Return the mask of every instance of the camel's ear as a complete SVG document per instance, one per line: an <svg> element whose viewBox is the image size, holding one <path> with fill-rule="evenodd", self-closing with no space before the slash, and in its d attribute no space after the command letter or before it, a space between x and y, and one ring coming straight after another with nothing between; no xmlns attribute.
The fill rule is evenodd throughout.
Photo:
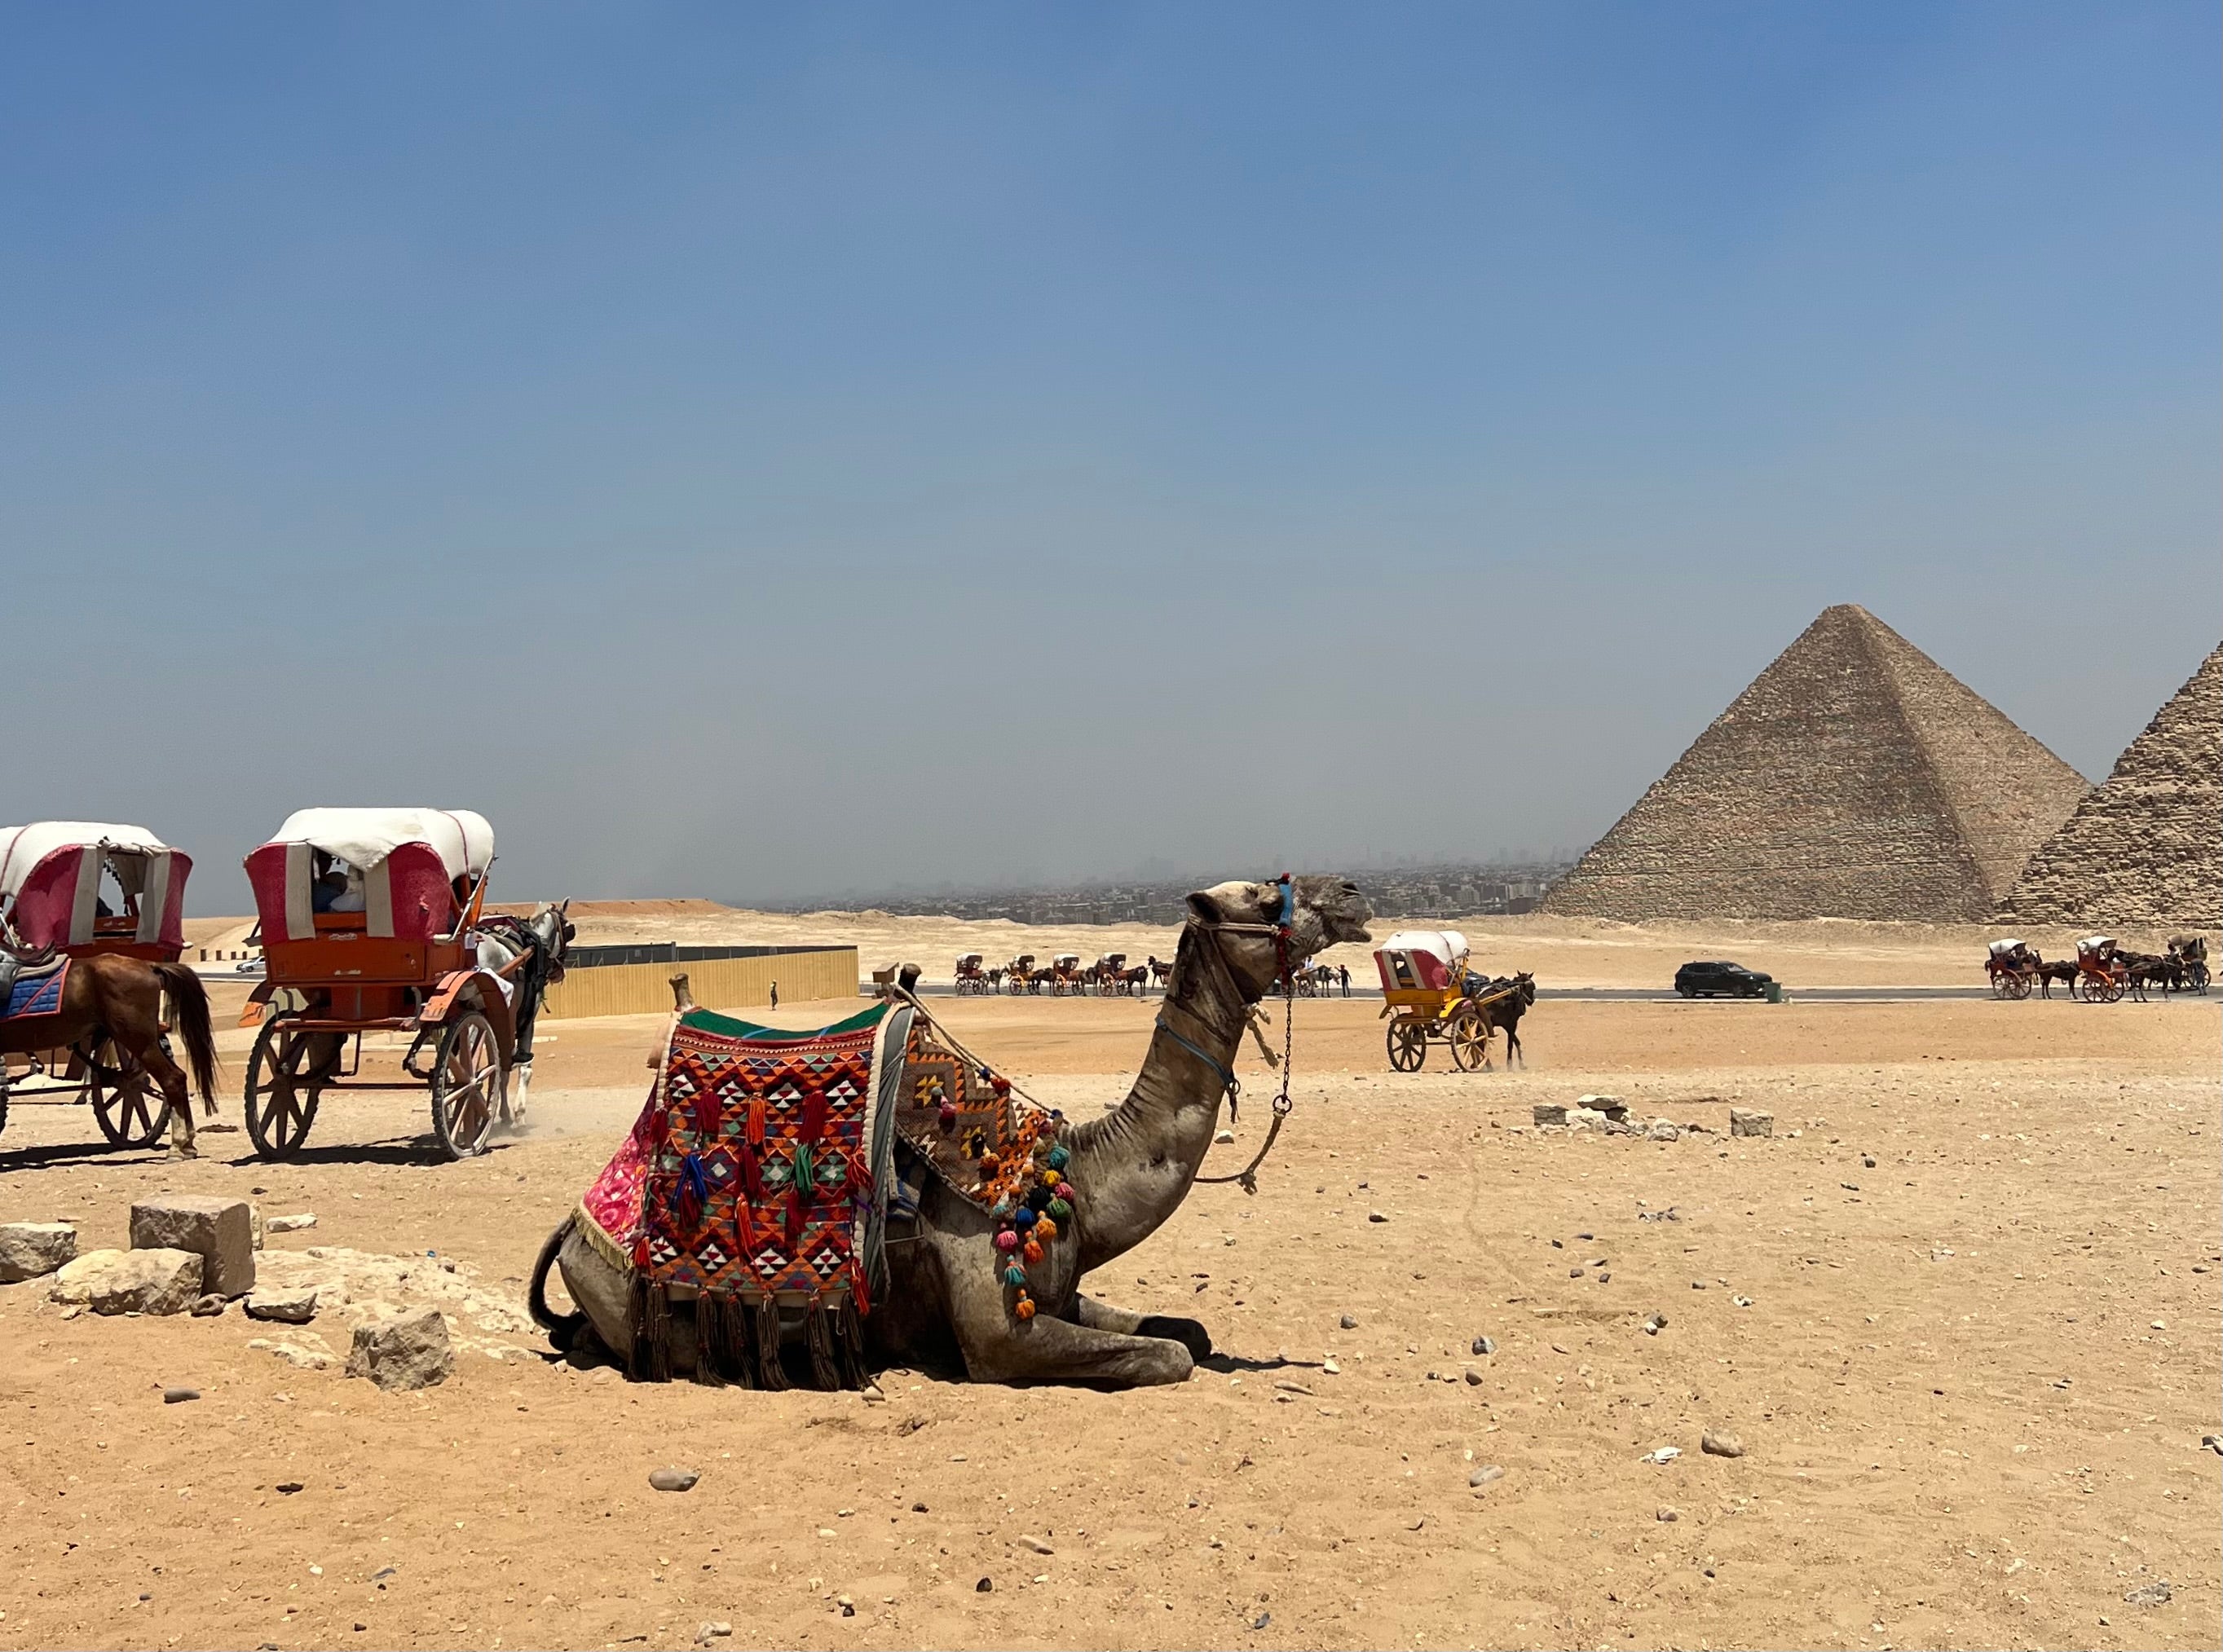
<svg viewBox="0 0 2223 1652"><path fill-rule="evenodd" d="M1215 924L1225 921L1225 915L1213 895L1208 892L1192 892L1187 898L1187 904L1191 915L1200 921L1208 924Z"/></svg>

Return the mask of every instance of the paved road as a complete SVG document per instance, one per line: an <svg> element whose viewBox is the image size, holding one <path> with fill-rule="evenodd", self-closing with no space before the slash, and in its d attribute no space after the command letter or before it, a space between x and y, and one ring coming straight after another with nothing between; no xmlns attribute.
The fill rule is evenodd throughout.
<svg viewBox="0 0 2223 1652"><path fill-rule="evenodd" d="M1787 997L1796 1002L1887 1002L1924 999L1985 999L1993 996L1988 985L1908 985L1901 986L1858 986L1787 987ZM1564 988L1539 987L1539 1001L1551 1000L1673 1003L1682 1002L1672 989L1588 987ZM954 996L953 981L922 979L918 989L923 996ZM1348 996L1354 1000L1381 1000L1380 988L1354 986ZM860 988L860 996L869 996L872 992L869 983ZM1036 996L1048 998L1047 991Z"/></svg>

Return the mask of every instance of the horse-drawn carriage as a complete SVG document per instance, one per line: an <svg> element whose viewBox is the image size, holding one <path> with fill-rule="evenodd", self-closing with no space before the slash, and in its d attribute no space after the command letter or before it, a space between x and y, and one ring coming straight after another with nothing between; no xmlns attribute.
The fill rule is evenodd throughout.
<svg viewBox="0 0 2223 1652"><path fill-rule="evenodd" d="M0 830L0 939L9 943L0 986L0 1016L15 1022L9 1045L27 1065L13 1090L19 1099L72 1097L90 1102L103 1135L115 1146L151 1146L162 1125L167 1105L151 1092L147 1071L103 1035L54 1049L33 1045L41 1021L58 1021L61 993L70 962L98 956L120 956L156 964L175 964L183 954L182 902L192 858L138 826L76 821L47 821ZM0 1073L0 1128L4 1128L9 1079Z"/></svg>
<svg viewBox="0 0 2223 1652"><path fill-rule="evenodd" d="M2206 939L2201 936L2188 934L2170 938L2167 943L2168 958L2175 964L2180 989L2205 995L2210 982Z"/></svg>
<svg viewBox="0 0 2223 1652"><path fill-rule="evenodd" d="M989 977L984 967L984 956L978 952L969 952L960 957L956 961L954 971L954 991L957 996L985 996L992 989Z"/></svg>
<svg viewBox="0 0 2223 1652"><path fill-rule="evenodd" d="M2119 955L2119 945L2115 938L2093 934L2079 939L2076 944L2078 976L2074 988L2077 996L2089 1003L2115 1002L2123 996L2131 976L2127 961Z"/></svg>
<svg viewBox="0 0 2223 1652"><path fill-rule="evenodd" d="M1020 954L1008 961L1004 970L1005 988L1013 996L1038 991L1039 978L1035 969L1035 954Z"/></svg>
<svg viewBox="0 0 2223 1652"><path fill-rule="evenodd" d="M435 1137L453 1159L482 1152L494 1126L519 1111L532 1056L532 1029L545 988L560 977L570 928L560 908L545 908L530 924L488 916L484 908L494 834L476 813L427 809L317 808L297 812L244 862L256 903L267 977L252 996L242 1025L260 1024L243 1092L246 1126L259 1156L275 1161L299 1151L312 1128L324 1091L428 1088ZM374 1032L413 1035L400 1064L406 1082L362 1078L362 1034Z"/></svg>
<svg viewBox="0 0 2223 1652"><path fill-rule="evenodd" d="M2020 939L1995 939L1989 943L1985 968L1996 997L2010 1000L2028 999L2038 977L2039 962L2031 947Z"/></svg>
<svg viewBox="0 0 2223 1652"><path fill-rule="evenodd" d="M1374 954L1385 996L1382 1015L1390 1018L1385 1038L1389 1065L1398 1071L1419 1071L1433 1043L1447 1044L1455 1068L1477 1071L1489 1063L1494 1026L1491 1007L1521 992L1519 981L1485 982L1466 970L1470 947L1462 933L1447 931L1395 932Z"/></svg>
<svg viewBox="0 0 2223 1652"><path fill-rule="evenodd" d="M1046 973L1053 996L1077 995L1084 990L1086 983L1079 955L1067 953L1055 956Z"/></svg>

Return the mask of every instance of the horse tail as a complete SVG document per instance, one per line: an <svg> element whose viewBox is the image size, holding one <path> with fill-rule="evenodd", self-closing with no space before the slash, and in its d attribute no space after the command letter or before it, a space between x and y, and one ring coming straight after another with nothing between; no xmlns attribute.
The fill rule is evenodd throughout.
<svg viewBox="0 0 2223 1652"><path fill-rule="evenodd" d="M547 1302L545 1288L548 1273L556 1262L564 1240L569 1236L577 1219L576 1211L556 1227L541 1247L531 1273L527 1296L527 1308L532 1319L550 1335L551 1341L559 1352L569 1353L588 1321L583 1311L566 1316L556 1316Z"/></svg>
<svg viewBox="0 0 2223 1652"><path fill-rule="evenodd" d="M182 964L161 964L152 966L170 996L177 1029L186 1046L192 1080L202 1094L205 1115L213 1115L217 1110L216 1087L217 1058L209 1001L204 983L191 968Z"/></svg>

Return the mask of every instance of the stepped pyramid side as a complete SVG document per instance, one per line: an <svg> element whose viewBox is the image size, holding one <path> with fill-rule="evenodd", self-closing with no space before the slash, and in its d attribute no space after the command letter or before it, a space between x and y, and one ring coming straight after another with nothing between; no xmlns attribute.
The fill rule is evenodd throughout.
<svg viewBox="0 0 2223 1652"><path fill-rule="evenodd" d="M1631 920L1823 917L1974 922L1988 916L2031 849L2075 807L2086 783L2050 751L1864 609L1842 604L1824 611L1729 707L1545 899L1545 911Z"/></svg>
<svg viewBox="0 0 2223 1652"><path fill-rule="evenodd" d="M2122 754L2106 782L2094 790L2065 824L2034 855L2005 904L2012 920L2088 925L2147 925L2214 929L2223 926L2223 647L2217 648Z"/></svg>

